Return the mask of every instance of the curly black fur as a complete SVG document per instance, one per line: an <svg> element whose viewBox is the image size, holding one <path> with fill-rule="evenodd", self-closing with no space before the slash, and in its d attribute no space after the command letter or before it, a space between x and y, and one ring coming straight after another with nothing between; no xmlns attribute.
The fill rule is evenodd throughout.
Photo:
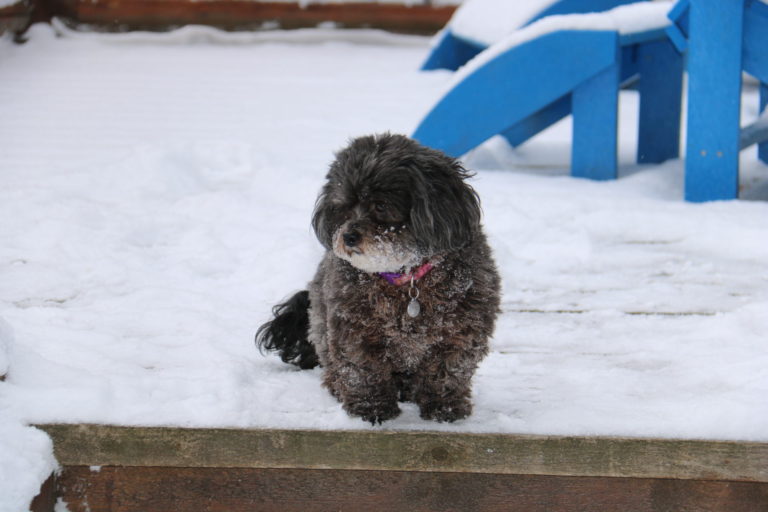
<svg viewBox="0 0 768 512"><path fill-rule="evenodd" d="M277 351L282 361L298 366L302 369L311 369L317 366L319 362L313 346L308 340L310 295L306 290L297 293L285 302L274 306L272 310L275 319L262 325L257 331L255 338L256 343L260 351Z"/></svg>
<svg viewBox="0 0 768 512"><path fill-rule="evenodd" d="M465 181L470 175L458 161L403 136L387 134L357 138L335 156L315 206L311 223L326 252L308 289L275 309L276 318L260 328L257 337L260 347L278 351L283 360L304 367L323 366L323 383L349 413L376 424L399 415L398 399L416 402L423 418L451 422L471 414L471 379L480 360L486 355L500 304L500 279L480 223L481 213L478 195ZM427 262L434 267L417 282L421 312L415 319L405 313L411 296L407 286L391 285L380 273L407 273Z"/></svg>

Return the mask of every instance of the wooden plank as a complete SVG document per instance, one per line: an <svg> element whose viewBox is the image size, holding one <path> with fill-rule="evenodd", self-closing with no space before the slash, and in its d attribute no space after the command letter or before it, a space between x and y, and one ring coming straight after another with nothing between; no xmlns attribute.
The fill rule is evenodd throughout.
<svg viewBox="0 0 768 512"><path fill-rule="evenodd" d="M536 436L434 432L399 432L375 430L347 431L196 429L150 427L122 427L102 425L38 425L53 438L56 459L63 465L100 466L104 465L143 466L277 468L416 471L614 477L661 478L768 482L768 443L726 442L713 441Z"/></svg>
<svg viewBox="0 0 768 512"><path fill-rule="evenodd" d="M4 7L0 7L0 35L8 32L15 33L19 33L27 27L31 18L32 7L30 2L20 0L19 2Z"/></svg>
<svg viewBox="0 0 768 512"><path fill-rule="evenodd" d="M57 483L55 475L53 473L43 484L41 487L40 493L34 498L30 505L29 510L31 512L53 512L57 498Z"/></svg>
<svg viewBox="0 0 768 512"><path fill-rule="evenodd" d="M649 512L670 511L723 512L764 512L768 507L768 484L737 482L711 482L690 480L554 477L549 476L375 471L339 471L294 469L103 467L96 471L84 466L66 466L60 478L60 491L71 512L230 512L253 511L299 512L351 511L381 512L402 511L491 511L518 512L615 511Z"/></svg>
<svg viewBox="0 0 768 512"><path fill-rule="evenodd" d="M409 5L394 3L313 3L305 5L297 2L272 2L229 0L48 0L53 6L51 15L64 17L74 22L121 30L132 29L158 29L189 24L203 24L228 29L240 29L257 27L264 23L275 23L286 29L315 26L324 22L333 22L346 27L371 27L402 32L421 33L435 33L446 24L455 10L455 6Z"/></svg>

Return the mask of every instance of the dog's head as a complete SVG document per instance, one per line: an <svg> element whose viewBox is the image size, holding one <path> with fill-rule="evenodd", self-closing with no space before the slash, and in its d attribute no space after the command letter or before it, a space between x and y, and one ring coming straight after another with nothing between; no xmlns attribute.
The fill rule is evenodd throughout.
<svg viewBox="0 0 768 512"><path fill-rule="evenodd" d="M415 266L433 255L458 249L468 244L479 227L481 214L478 195L464 180L471 175L455 160L438 151L426 147L404 136L385 134L358 138L337 154L327 176L327 181L318 197L313 216L312 225L320 242L337 256L366 272L393 272Z"/></svg>

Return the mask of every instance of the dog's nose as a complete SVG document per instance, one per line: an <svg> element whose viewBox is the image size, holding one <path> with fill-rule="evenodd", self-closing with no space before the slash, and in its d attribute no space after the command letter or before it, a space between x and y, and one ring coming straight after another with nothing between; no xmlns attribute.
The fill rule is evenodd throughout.
<svg viewBox="0 0 768 512"><path fill-rule="evenodd" d="M361 239L361 236L359 232L353 230L345 233L342 235L345 245L349 247L354 247L358 245Z"/></svg>

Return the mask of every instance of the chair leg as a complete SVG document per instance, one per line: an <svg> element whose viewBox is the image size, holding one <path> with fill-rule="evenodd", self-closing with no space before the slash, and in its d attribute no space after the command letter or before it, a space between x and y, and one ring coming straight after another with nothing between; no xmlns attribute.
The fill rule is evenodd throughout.
<svg viewBox="0 0 768 512"><path fill-rule="evenodd" d="M684 63L683 56L678 53L670 41L665 40L642 45L639 49L639 64L640 74L639 91L640 97L637 163L659 163L679 157L680 149L680 132L682 97L682 87Z"/></svg>
<svg viewBox="0 0 768 512"><path fill-rule="evenodd" d="M764 115L768 116L768 83L761 83L760 88L760 111ZM758 145L758 158L764 163L768 164L768 140L759 144Z"/></svg>
<svg viewBox="0 0 768 512"><path fill-rule="evenodd" d="M617 143L618 121L618 102L620 69L618 57L615 63L574 89L572 96L573 131L571 176L588 178L596 180L607 180L616 179L618 163Z"/></svg>
<svg viewBox="0 0 768 512"><path fill-rule="evenodd" d="M688 120L685 179L685 195L687 200L696 202L715 200L733 199L738 197L740 116L743 23L745 0L696 0L691 2L690 15L688 59Z"/></svg>

